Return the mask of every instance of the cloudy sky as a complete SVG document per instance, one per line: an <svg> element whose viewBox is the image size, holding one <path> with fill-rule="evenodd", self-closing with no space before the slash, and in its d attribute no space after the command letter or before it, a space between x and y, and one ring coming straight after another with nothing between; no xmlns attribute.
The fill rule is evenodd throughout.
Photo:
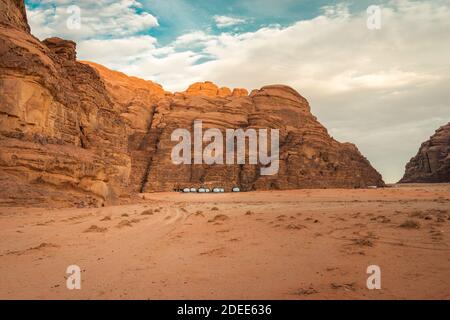
<svg viewBox="0 0 450 320"><path fill-rule="evenodd" d="M394 182L401 178L406 162L416 153L421 142L429 138L438 127L450 121L450 0L413 1L409 0L377 1L356 0L352 1L300 0L116 0L79 1L61 0L26 0L32 32L41 39L56 36L77 41L79 59L94 61L123 72L158 82L171 91L184 91L192 82L210 80L221 86L254 88L277 83L291 85L311 102L312 111L337 140L354 142L387 182ZM367 7L377 4L381 9L381 29L369 29ZM77 10L73 5L79 6L81 24L77 24Z"/></svg>

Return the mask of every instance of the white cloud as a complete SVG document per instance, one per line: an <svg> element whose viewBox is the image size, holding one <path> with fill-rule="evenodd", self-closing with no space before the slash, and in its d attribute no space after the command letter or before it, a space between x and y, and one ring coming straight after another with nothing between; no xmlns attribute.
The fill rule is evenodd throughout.
<svg viewBox="0 0 450 320"><path fill-rule="evenodd" d="M101 61L105 64L111 66L123 67L125 65L133 64L136 59L145 59L148 57L150 52L154 52L157 40L150 36L133 36L133 37L114 39L109 39L105 40L99 39L92 39L80 41L78 44L79 59L84 60L88 59L95 62Z"/></svg>
<svg viewBox="0 0 450 320"><path fill-rule="evenodd" d="M158 26L158 20L152 14L145 12L137 12L142 5L135 0L104 0L90 1L84 0L75 2L68 0L38 1L30 1L31 5L35 2L40 4L37 8L33 9L28 8L29 21L33 34L42 39L57 35L64 38L75 40L79 40L99 37L107 37L114 38L130 36L149 29ZM73 12L68 12L68 8L74 4L80 8L81 20L81 29L69 29L66 22L73 17Z"/></svg>
<svg viewBox="0 0 450 320"><path fill-rule="evenodd" d="M216 15L215 17L214 15L214 20L218 28L225 28L233 26L247 22L245 21L247 20L240 18L226 16L222 16Z"/></svg>
<svg viewBox="0 0 450 320"><path fill-rule="evenodd" d="M208 40L212 40L216 37L214 36L209 35L202 31L195 31L183 35L177 38L171 46L178 47L191 46L195 45L200 44L204 45Z"/></svg>

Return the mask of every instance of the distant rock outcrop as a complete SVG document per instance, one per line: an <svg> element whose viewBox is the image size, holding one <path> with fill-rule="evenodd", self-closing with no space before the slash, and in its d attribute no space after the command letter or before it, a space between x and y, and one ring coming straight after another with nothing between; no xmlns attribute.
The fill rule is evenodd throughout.
<svg viewBox="0 0 450 320"><path fill-rule="evenodd" d="M406 166L405 173L399 183L420 183L424 182L429 183L450 182L450 122L439 128L431 138L422 144L416 156L411 159Z"/></svg>
<svg viewBox="0 0 450 320"><path fill-rule="evenodd" d="M60 39L61 38L53 37L55 38L51 38L45 39L42 43L45 45L54 53L62 58L66 60L75 61L76 59L76 43L72 41Z"/></svg>
<svg viewBox="0 0 450 320"><path fill-rule="evenodd" d="M191 96L200 95L210 97L228 97L232 96L236 97L243 96L248 96L248 90L241 88L235 88L232 92L229 88L225 87L220 88L215 84L209 81L204 81L206 82L200 83L200 82L190 85L188 89L184 93Z"/></svg>
<svg viewBox="0 0 450 320"><path fill-rule="evenodd" d="M0 16L0 185L0 204L12 205L25 204L38 204L46 202L80 203L81 197L86 204L98 204L115 201L120 197L129 195L129 180L131 164L131 158L128 152L128 136L124 119L120 116L121 111L112 101L98 72L94 69L75 60L75 42L52 38L41 42L30 34L25 14L23 1L1 0Z"/></svg>
<svg viewBox="0 0 450 320"><path fill-rule="evenodd" d="M243 190L257 190L302 188L361 187L384 184L379 174L352 144L338 142L330 137L326 130L311 113L308 101L290 87L279 85L267 86L249 93L244 89L221 88L210 82L192 84L185 92L173 94L165 91L160 85L113 71L95 63L76 61L76 46L74 42L56 38L47 39L41 42L30 34L23 1L0 0L0 184L0 205L36 205L47 202L81 206L113 203L135 192L169 191L184 186L219 186L227 188L238 186ZM171 149L177 143L171 142L171 133L178 128L191 129L195 120L202 120L204 129L271 128L280 130L280 169L276 176L260 176L260 165L174 165L171 160Z"/></svg>
<svg viewBox="0 0 450 320"><path fill-rule="evenodd" d="M137 81L142 79L134 79L124 86L124 82L117 83L117 72L100 72L103 67L90 63L94 68L98 68L111 95L118 104L129 111L121 115L127 118L131 117L130 112L137 112L132 121L128 122L134 131L129 136L129 150L132 157L132 186L134 191L148 192L165 191L188 186L196 187L205 186L211 187L220 186L230 189L235 185L244 190L289 189L296 188L321 188L342 187L346 188L365 187L371 185L384 186L381 176L359 152L354 144L337 142L328 135L327 131L310 112L308 101L291 88L283 85L274 85L255 90L249 95L246 90L235 89L236 95L221 94L225 91L211 82L197 83L190 86L184 93L150 95L144 96L145 90L139 94ZM260 165L174 165L171 160L171 150L176 143L171 141L171 134L175 129L186 128L192 132L195 119L203 122L203 130L218 128L224 133L226 129L273 128L280 130L280 165L279 174L272 176L260 176ZM130 95L113 93L120 87L134 93ZM146 119L146 125L135 125Z"/></svg>

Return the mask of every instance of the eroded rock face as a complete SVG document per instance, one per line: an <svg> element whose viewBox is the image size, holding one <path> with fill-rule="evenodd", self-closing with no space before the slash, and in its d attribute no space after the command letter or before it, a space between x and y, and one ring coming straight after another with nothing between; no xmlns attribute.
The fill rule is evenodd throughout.
<svg viewBox="0 0 450 320"><path fill-rule="evenodd" d="M183 94L191 96L205 96L214 98L215 97L223 97L236 96L234 97L243 96L248 96L248 90L241 88L235 88L232 92L230 88L224 87L219 88L217 85L209 81L203 82L198 82L191 85L189 87Z"/></svg>
<svg viewBox="0 0 450 320"><path fill-rule="evenodd" d="M327 131L310 112L310 107L306 99L290 87L279 85L266 86L249 94L231 94L221 95L219 87L212 82L198 83L190 86L184 93L151 95L143 96L138 94L138 85L132 85L135 80L125 85L131 95L119 94L114 100L128 110L122 116L129 117L129 112L137 112L139 119L147 119L147 131L143 130L145 125L134 126L133 132L130 136L129 150L132 157L132 178L134 191L147 192L165 191L190 186L198 188L202 186L211 187L219 186L229 189L237 185L243 190L258 190L299 188L364 187L371 185L384 186L381 176L359 152L353 144L337 142L328 135ZM207 165L203 164L183 165L173 165L171 158L171 150L178 143L171 141L171 135L174 130L181 128L188 129L193 135L193 125L196 120L202 120L203 131L212 128L218 128L225 134L226 129L250 129L271 128L280 130L280 165L278 174L271 176L260 176L260 165ZM114 72L101 73L112 96L118 85ZM140 121L129 121L130 126ZM104 68L91 63L93 67Z"/></svg>
<svg viewBox="0 0 450 320"><path fill-rule="evenodd" d="M115 202L136 192L170 191L180 187L220 186L229 189L237 185L243 190L287 189L291 188L360 187L371 185L384 185L380 175L360 153L354 145L335 141L311 113L308 102L292 88L280 85L266 86L249 94L245 89L221 88L211 82L193 84L185 92L173 94L165 91L160 85L113 71L94 63L76 61L76 46L74 42L56 38L47 39L41 42L30 34L22 1L0 0L1 7L0 22L0 181L0 205L41 204L47 202L69 205L98 205ZM209 128L228 129L271 128L280 130L280 163L278 175L260 176L260 165L176 165L171 162L171 150L178 143L171 141L171 134L176 129L185 128L191 131L195 120L202 120L204 130Z"/></svg>
<svg viewBox="0 0 450 320"><path fill-rule="evenodd" d="M30 32L30 28L28 24L27 19L25 5L23 0L0 0L0 24L8 27L21 30L26 32Z"/></svg>
<svg viewBox="0 0 450 320"><path fill-rule="evenodd" d="M65 40L55 37L53 38L49 38L44 40L43 43L45 45L54 53L66 60L70 60L75 61L76 59L76 43L72 41Z"/></svg>
<svg viewBox="0 0 450 320"><path fill-rule="evenodd" d="M141 190L145 173L152 162L152 158L155 153L161 129L154 125L161 122L162 115L168 111L169 101L165 96L170 94L165 92L161 86L150 81L128 76L120 72L110 70L98 64L90 62L82 62L93 67L99 72L111 97L115 104L119 109L120 115L126 126L127 134L128 152L132 159L132 173L130 176L130 192L137 192Z"/></svg>
<svg viewBox="0 0 450 320"><path fill-rule="evenodd" d="M416 156L411 159L406 166L404 177L399 181L402 183L427 183L450 182L450 123L447 124L439 128L431 138L422 144Z"/></svg>
<svg viewBox="0 0 450 320"><path fill-rule="evenodd" d="M128 138L125 124L118 108L112 101L97 71L86 65L75 61L75 43L55 38L41 42L31 35L25 19L23 1L2 1L0 28L0 181L3 186L0 191L0 197L3 203L12 204L28 203L35 204L47 201L65 203L89 196L91 204L101 204L105 202L112 202L124 195L128 195L128 187L131 168L131 158L128 153Z"/></svg>
<svg viewBox="0 0 450 320"><path fill-rule="evenodd" d="M238 185L242 190L255 190L328 187L364 187L370 185L383 185L381 177L353 145L339 143L331 138L324 127L311 114L308 102L294 90L285 86L276 85L264 87L259 90L254 90L250 96L225 98L204 96L176 96L171 99L170 110L162 119L164 129L159 140L158 152L154 157L158 166L152 166L144 189L150 191L166 190L173 186L180 187L192 185L198 187L205 185L210 187L222 186L228 189ZM210 166L204 165L174 166L168 161L171 148L174 144L170 142L170 133L177 128L192 128L194 120L202 120L204 130L211 128L219 128L223 133L228 128L256 129L269 128L280 130L280 164L278 174L271 176L260 176L260 165L237 165L233 166L221 165Z"/></svg>

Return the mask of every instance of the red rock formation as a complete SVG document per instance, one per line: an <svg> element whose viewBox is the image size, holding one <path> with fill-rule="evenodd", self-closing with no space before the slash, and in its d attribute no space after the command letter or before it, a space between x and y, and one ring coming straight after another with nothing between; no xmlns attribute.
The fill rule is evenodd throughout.
<svg viewBox="0 0 450 320"><path fill-rule="evenodd" d="M154 97L150 97L148 102L149 108L142 107L141 119L148 119L148 133L143 132L131 134L133 145L129 145L134 164L131 175L135 177L134 190L151 192L172 190L174 188L189 186L199 187L203 185L211 187L220 186L230 189L234 186L240 186L242 190L261 190L272 189L340 187L351 188L372 185L384 186L380 175L370 165L353 144L341 144L330 137L325 129L311 114L308 102L293 89L282 85L267 86L259 90L253 90L251 95L234 95L222 97L217 86L211 82L193 84L183 93ZM204 129L218 128L224 131L228 128L271 128L280 129L280 167L279 174L272 176L260 176L260 166L254 165L174 165L171 160L171 151L176 143L171 141L171 133L178 128L192 129L195 120L202 120ZM117 87L113 74L102 73L107 87L112 89ZM117 96L115 101L125 107L131 103L127 100L120 101L124 95ZM151 115L145 114L145 110L151 110ZM130 83L130 91L134 86Z"/></svg>
<svg viewBox="0 0 450 320"><path fill-rule="evenodd" d="M55 38L41 42L31 35L24 14L22 1L1 1L0 40L0 182L3 186L0 190L0 198L6 204L31 203L35 204L47 201L79 201L76 199L90 195L90 202L100 204L106 201L112 201L123 195L128 195L128 183L131 164L131 158L127 152L128 138L124 121L120 115L120 111L112 101L98 73L93 68L75 61L75 43Z"/></svg>
<svg viewBox="0 0 450 320"><path fill-rule="evenodd" d="M0 0L0 24L7 27L21 30L26 32L30 32L30 28L28 24L27 19L25 5L23 0Z"/></svg>
<svg viewBox="0 0 450 320"><path fill-rule="evenodd" d="M76 61L75 43L57 38L51 38L41 42L30 34L22 1L0 0L0 154L0 204L38 204L48 202L62 201L64 205L84 201L91 205L113 202L134 192L145 191L165 191L184 186L220 186L228 188L238 185L242 190L269 189L344 187L352 188L383 184L381 177L353 144L341 144L330 137L325 129L310 112L309 102L291 88L279 85L267 86L248 94L247 90L220 88L211 82L197 83L189 87L186 92L173 94L165 92L160 85L113 71L94 63ZM175 143L171 141L171 133L178 128L192 129L194 120L202 120L204 129L271 128L280 130L280 172L273 176L260 176L260 165L173 165L170 155Z"/></svg>
<svg viewBox="0 0 450 320"><path fill-rule="evenodd" d="M404 175L400 182L401 183L407 183L424 182L429 183L446 182L450 182L450 123L447 124L439 128L431 138L422 144L416 156L411 159L406 166Z"/></svg>
<svg viewBox="0 0 450 320"><path fill-rule="evenodd" d="M211 98L218 97L226 97L233 96L237 97L242 96L248 96L248 92L246 89L238 88L233 89L233 91L226 87L219 88L217 85L210 81L206 81L202 83L198 82L190 85L188 89L183 93L190 96L200 96L213 97Z"/></svg>
<svg viewBox="0 0 450 320"><path fill-rule="evenodd" d="M242 88L235 88L234 90L233 88L232 96L238 97L241 96L248 96L248 91L246 89Z"/></svg>
<svg viewBox="0 0 450 320"><path fill-rule="evenodd" d="M231 96L232 94L232 93L230 89L226 87L223 87L218 90L217 95L220 97L224 97Z"/></svg>
<svg viewBox="0 0 450 320"><path fill-rule="evenodd" d="M120 72L110 70L98 64L90 62L82 62L95 68L101 76L111 97L120 110L121 117L126 122L128 135L128 151L133 160L131 164L132 172L130 176L131 186L130 191L140 191L142 188L144 175L147 170L156 149L159 135L161 129L153 124L159 123L161 118L168 108L168 101L165 97L167 94L161 86L152 82L133 77L129 77Z"/></svg>
<svg viewBox="0 0 450 320"><path fill-rule="evenodd" d="M72 41L64 40L56 37L52 38L51 38L45 39L42 43L45 45L53 52L57 55L66 60L76 61L76 43Z"/></svg>

